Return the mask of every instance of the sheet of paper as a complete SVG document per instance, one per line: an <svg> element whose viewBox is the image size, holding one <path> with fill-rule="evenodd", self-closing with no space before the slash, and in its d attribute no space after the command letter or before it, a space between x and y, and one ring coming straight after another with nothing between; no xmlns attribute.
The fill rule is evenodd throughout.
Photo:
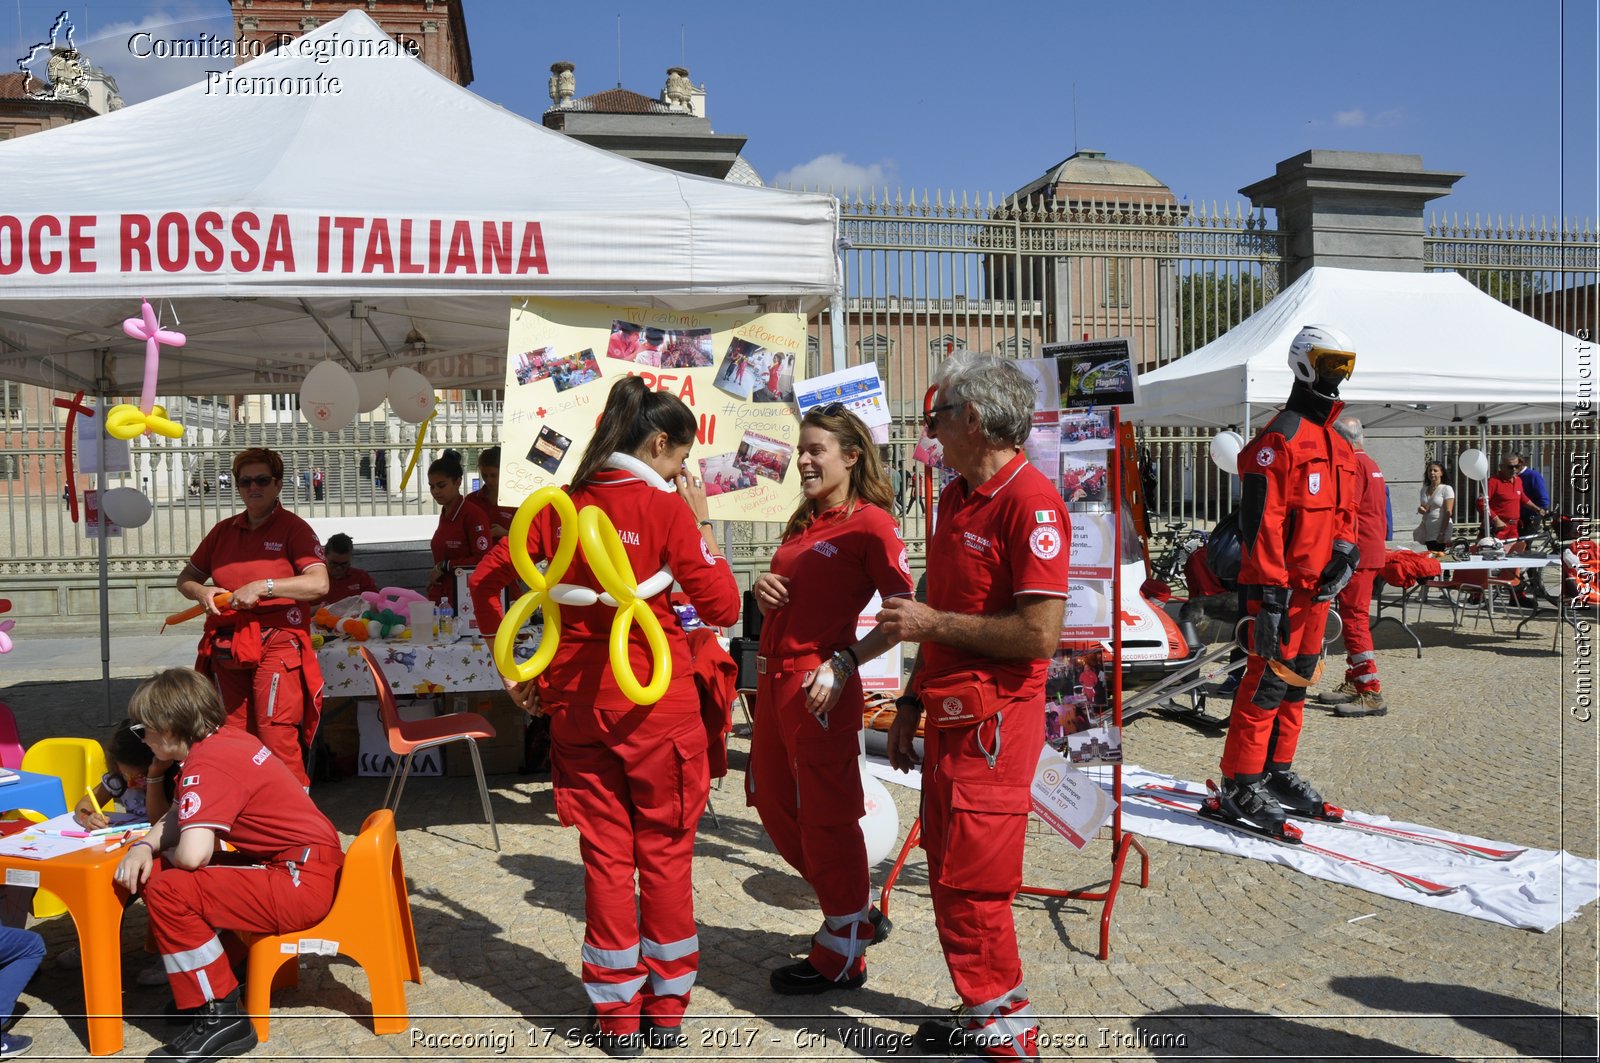
<svg viewBox="0 0 1600 1063"><path fill-rule="evenodd" d="M1058 751L1046 745L1041 753L1031 788L1033 812L1076 848L1082 850L1111 817L1116 803L1091 777L1069 763Z"/></svg>

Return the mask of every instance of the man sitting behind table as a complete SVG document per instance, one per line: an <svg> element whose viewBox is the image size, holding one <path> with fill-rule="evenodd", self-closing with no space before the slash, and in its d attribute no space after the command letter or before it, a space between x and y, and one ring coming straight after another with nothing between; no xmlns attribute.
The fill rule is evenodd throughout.
<svg viewBox="0 0 1600 1063"><path fill-rule="evenodd" d="M353 541L347 533L336 533L328 539L324 549L328 574L329 592L317 605L324 606L366 592L376 592L379 588L368 572L352 565Z"/></svg>

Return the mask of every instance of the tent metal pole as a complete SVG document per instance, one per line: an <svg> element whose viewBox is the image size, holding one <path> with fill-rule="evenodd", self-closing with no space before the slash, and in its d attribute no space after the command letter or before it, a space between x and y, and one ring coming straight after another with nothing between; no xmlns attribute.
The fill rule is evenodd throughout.
<svg viewBox="0 0 1600 1063"><path fill-rule="evenodd" d="M834 290L829 299L830 341L832 360L831 372L838 372L846 369L845 352L847 342L843 290L845 271L845 251L851 246L847 240L840 234L835 241L836 265L836 278Z"/></svg>
<svg viewBox="0 0 1600 1063"><path fill-rule="evenodd" d="M100 642L105 719L107 725L114 723L110 661L109 588L107 522L104 504L107 482L105 436L107 397L103 384L97 389L95 425L97 463L96 468L96 507L99 598Z"/></svg>

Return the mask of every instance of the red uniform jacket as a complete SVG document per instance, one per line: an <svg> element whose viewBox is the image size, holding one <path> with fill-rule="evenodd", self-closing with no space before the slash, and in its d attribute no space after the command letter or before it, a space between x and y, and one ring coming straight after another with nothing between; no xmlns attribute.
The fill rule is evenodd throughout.
<svg viewBox="0 0 1600 1063"><path fill-rule="evenodd" d="M1381 569L1386 562L1387 492L1383 473L1375 461L1365 451L1356 451L1354 455L1360 474L1360 492L1357 517L1357 543L1360 553L1359 569Z"/></svg>
<svg viewBox="0 0 1600 1063"><path fill-rule="evenodd" d="M330 575L329 593L312 608L324 606L367 592L377 592L378 586L367 571L353 566L348 569L343 577L334 580Z"/></svg>
<svg viewBox="0 0 1600 1063"><path fill-rule="evenodd" d="M1241 508L1241 584L1311 590L1318 586L1320 575L1330 559L1334 540L1356 543L1357 508L1360 496L1360 471L1350 444L1330 428L1343 406L1335 402L1323 423L1290 409L1283 410L1239 453L1238 468L1244 484Z"/></svg>
<svg viewBox="0 0 1600 1063"><path fill-rule="evenodd" d="M725 626L736 621L741 603L738 588L726 559L707 549L693 514L658 476L635 460L627 470L608 467L580 487L569 489L576 508L597 504L612 520L640 583L666 566L707 625ZM558 651L542 679L541 692L557 704L578 704L619 711L635 707L617 688L611 669L608 643L615 608L598 604L561 607L562 629ZM688 642L665 592L649 601L664 630L672 658L672 685L654 711L699 712ZM492 638L504 616L498 594L517 580L506 539L491 548L470 579L479 629ZM559 542L559 527L553 509L545 508L535 518L527 539L528 552L537 562L552 557ZM653 659L636 625L630 635L630 663L641 682L649 680ZM561 582L601 589L579 548Z"/></svg>
<svg viewBox="0 0 1600 1063"><path fill-rule="evenodd" d="M464 496L441 510L438 527L430 543L434 562L446 562L447 573L428 585L427 595L432 602L447 597L455 605L455 579L447 570L476 563L489 548L490 516L468 497Z"/></svg>

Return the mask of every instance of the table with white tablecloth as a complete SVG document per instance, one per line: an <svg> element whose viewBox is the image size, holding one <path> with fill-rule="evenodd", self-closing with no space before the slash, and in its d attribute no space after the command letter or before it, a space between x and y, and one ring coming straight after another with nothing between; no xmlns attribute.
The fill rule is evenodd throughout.
<svg viewBox="0 0 1600 1063"><path fill-rule="evenodd" d="M1376 615L1372 622L1373 629L1385 622L1397 624L1416 645L1418 658L1422 657L1422 644L1420 638L1407 621L1407 609L1415 601L1419 618L1422 601L1421 592L1428 586L1428 581L1422 581L1402 590L1398 600L1384 601L1382 584L1375 587L1373 600L1376 607ZM1440 561L1441 577L1447 580L1452 573L1466 571L1488 571L1541 569L1562 564L1559 557L1514 555L1499 559L1476 557L1465 560ZM1528 614L1517 627L1517 635L1539 612L1538 595L1529 595L1530 606ZM1392 610L1396 605L1399 609L1400 616L1385 615L1387 610Z"/></svg>

